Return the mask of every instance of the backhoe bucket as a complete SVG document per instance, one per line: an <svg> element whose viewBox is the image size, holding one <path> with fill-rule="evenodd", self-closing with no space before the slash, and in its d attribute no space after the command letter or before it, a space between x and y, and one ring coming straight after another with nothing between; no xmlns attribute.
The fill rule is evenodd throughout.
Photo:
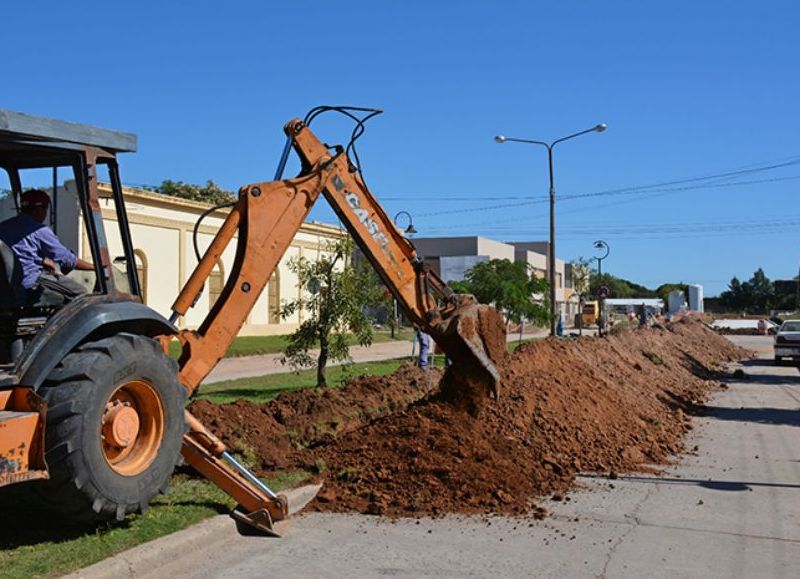
<svg viewBox="0 0 800 579"><path fill-rule="evenodd" d="M476 303L470 295L459 296L460 304L436 327L442 331L433 336L435 340L445 352L452 362L446 372L441 384L442 397L473 412L478 410L483 400L490 396L496 399L499 395L500 374L498 368L507 357L505 324L502 317L494 307Z"/></svg>

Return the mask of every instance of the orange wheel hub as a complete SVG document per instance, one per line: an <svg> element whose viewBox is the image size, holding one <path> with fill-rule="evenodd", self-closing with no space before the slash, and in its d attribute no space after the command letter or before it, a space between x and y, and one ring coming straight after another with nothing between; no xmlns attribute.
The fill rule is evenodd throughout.
<svg viewBox="0 0 800 579"><path fill-rule="evenodd" d="M134 476L142 472L155 460L163 438L165 429L165 418L162 402L157 392L151 384L142 380L132 380L121 385L113 393L107 403L102 417L101 432L101 443L104 456L113 470L124 476Z"/></svg>

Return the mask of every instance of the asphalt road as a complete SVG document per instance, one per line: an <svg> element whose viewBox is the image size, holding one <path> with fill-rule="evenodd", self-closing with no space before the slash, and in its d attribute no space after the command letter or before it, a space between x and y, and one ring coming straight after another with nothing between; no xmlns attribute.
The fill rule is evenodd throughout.
<svg viewBox="0 0 800 579"><path fill-rule="evenodd" d="M561 502L545 502L554 515L542 521L501 518L457 518L389 521L367 516L311 514L294 518L280 540L239 537L224 518L211 520L170 539L190 545L158 560L160 564L138 563L133 552L125 563L129 576L142 577L299 577L454 576L505 577L799 577L800 573L800 378L797 367L776 367L770 358L744 362L745 379L733 381L710 402L708 415L697 419L687 447L698 447L660 477L624 476L614 479L582 477L583 487ZM771 358L770 338L738 337L733 339ZM118 576L120 568L102 564L79 575L87 577Z"/></svg>

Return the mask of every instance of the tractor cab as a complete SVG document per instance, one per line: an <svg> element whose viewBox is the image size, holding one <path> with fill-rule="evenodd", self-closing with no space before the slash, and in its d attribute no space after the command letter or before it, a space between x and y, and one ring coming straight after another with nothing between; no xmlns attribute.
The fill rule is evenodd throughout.
<svg viewBox="0 0 800 579"><path fill-rule="evenodd" d="M50 211L46 222L64 246L94 265L94 272L74 271L68 275L86 287L87 293L65 304L63 296L42 287L26 289L21 285L22 270L14 251L0 239L0 385L20 383L32 365L37 367L36 337L47 329L48 342L66 326L76 327L67 342L74 346L109 323L120 325L127 319L156 318L156 326L167 322L154 312L142 313L141 294L117 161L117 153L136 151L136 135L32 116L0 109L0 223L19 213L22 193L31 188L46 190L50 198ZM106 235L98 187L99 180L109 182L115 215L106 217L118 226L118 231ZM98 328L88 319L88 311L104 311L105 317ZM112 305L127 304L114 314ZM114 241L114 251L109 251L109 237Z"/></svg>

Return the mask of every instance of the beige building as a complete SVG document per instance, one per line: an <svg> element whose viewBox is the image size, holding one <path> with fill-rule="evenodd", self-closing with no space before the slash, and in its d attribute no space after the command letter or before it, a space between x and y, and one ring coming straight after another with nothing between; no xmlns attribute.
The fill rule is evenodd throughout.
<svg viewBox="0 0 800 579"><path fill-rule="evenodd" d="M144 302L167 318L174 300L197 264L193 246L193 228L198 218L211 205L131 188L123 188ZM302 256L312 260L321 254L327 242L345 236L346 232L338 227L319 223L305 223L298 232L241 330L240 335L267 335L286 334L295 330L302 321L302 312L284 321L279 314L281 304L299 296L298 280L288 267L289 260ZM75 192L75 181L67 181L59 192L56 228L62 242L82 258L90 260L91 256ZM233 267L236 249L235 236L211 276L199 301L178 323L181 328L197 328L224 287L224 280ZM123 254L116 213L110 187L100 185L102 210L109 249L112 259ZM228 210L218 210L207 216L198 231L198 244L201 255L208 246L225 218ZM0 216L3 220L13 214L13 205L7 198L0 208Z"/></svg>
<svg viewBox="0 0 800 579"><path fill-rule="evenodd" d="M464 237L416 238L412 240L418 252L422 255L424 260L445 282L463 279L466 271L478 263L492 259L504 259L526 263L535 276L548 277L548 254L549 246L547 242L515 242L505 243L477 236ZM556 302L565 317L565 321L572 319L577 307L571 300L572 291L567 282L564 259L555 258L556 288Z"/></svg>

